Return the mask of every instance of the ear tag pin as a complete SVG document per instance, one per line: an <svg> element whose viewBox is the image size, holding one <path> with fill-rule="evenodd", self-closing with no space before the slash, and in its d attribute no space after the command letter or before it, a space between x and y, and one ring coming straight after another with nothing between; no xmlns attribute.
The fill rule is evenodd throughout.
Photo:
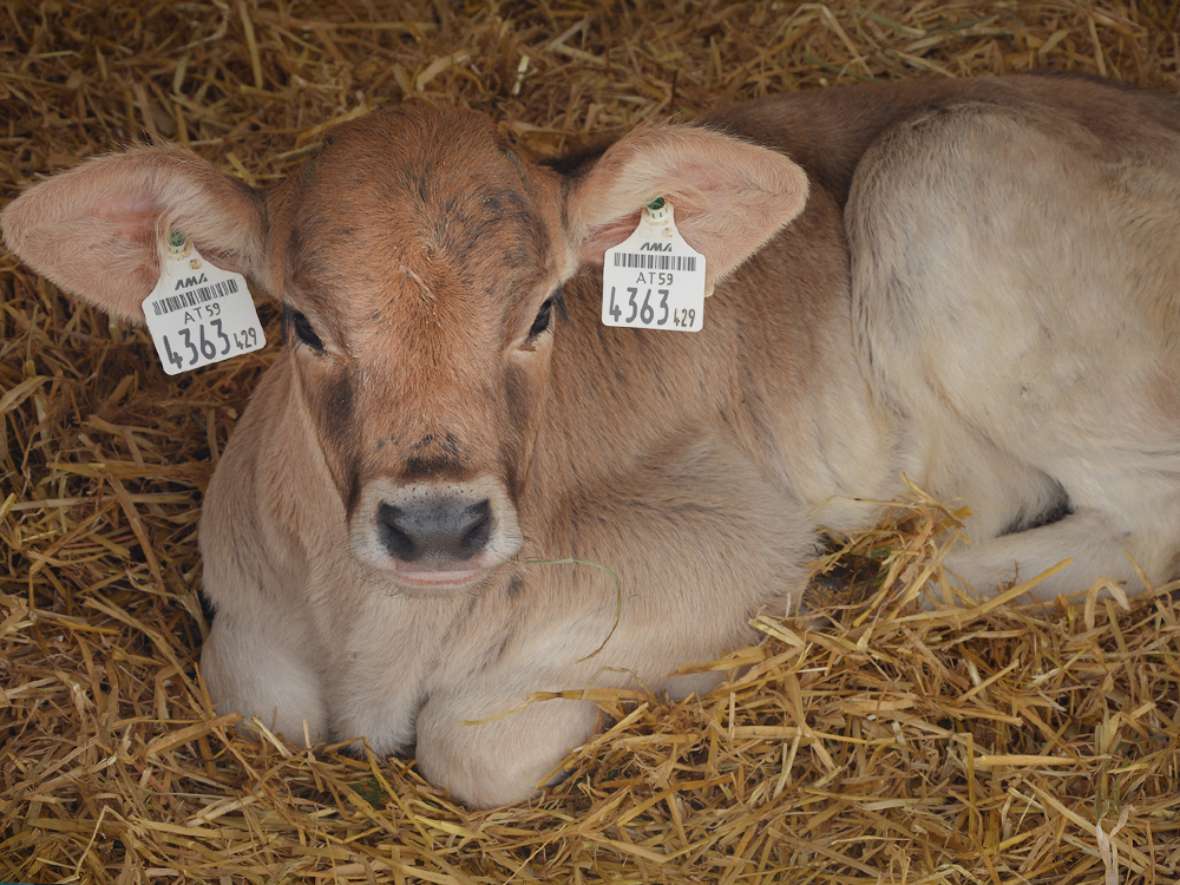
<svg viewBox="0 0 1180 885"><path fill-rule="evenodd" d="M191 244L184 232L174 229L168 233L167 241L169 258L179 261L189 255L192 250ZM193 257L189 262L190 268L194 270L200 269L200 258Z"/></svg>
<svg viewBox="0 0 1180 885"><path fill-rule="evenodd" d="M219 268L202 257L190 238L181 230L171 229L160 241L160 276L153 290L142 303L145 319L164 370L171 375L197 368L257 350L265 345L265 337L244 277L240 274Z"/></svg>

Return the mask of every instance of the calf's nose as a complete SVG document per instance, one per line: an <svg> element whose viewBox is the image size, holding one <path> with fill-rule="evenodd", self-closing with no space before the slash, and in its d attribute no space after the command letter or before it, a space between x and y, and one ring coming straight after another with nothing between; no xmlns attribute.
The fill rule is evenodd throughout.
<svg viewBox="0 0 1180 885"><path fill-rule="evenodd" d="M489 540L492 518L490 501L486 499L474 502L469 499L450 497L438 497L395 505L383 502L378 507L377 518L379 535L388 552L396 559L407 562L423 560L467 560L482 550Z"/></svg>

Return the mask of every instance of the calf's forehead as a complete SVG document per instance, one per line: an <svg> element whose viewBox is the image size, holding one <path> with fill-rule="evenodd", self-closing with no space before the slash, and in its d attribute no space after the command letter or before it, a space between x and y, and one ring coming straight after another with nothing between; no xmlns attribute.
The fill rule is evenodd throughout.
<svg viewBox="0 0 1180 885"><path fill-rule="evenodd" d="M470 112L419 108L378 113L335 129L323 151L292 177L280 202L286 230L275 230L284 258L286 281L311 289L353 290L353 298L407 293L413 297L478 290L494 301L504 301L550 272L553 213L545 204L549 183L500 140L488 118Z"/></svg>

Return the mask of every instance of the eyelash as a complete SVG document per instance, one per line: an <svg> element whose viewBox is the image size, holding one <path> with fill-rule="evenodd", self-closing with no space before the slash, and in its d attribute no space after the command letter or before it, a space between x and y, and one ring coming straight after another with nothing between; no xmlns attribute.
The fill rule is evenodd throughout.
<svg viewBox="0 0 1180 885"><path fill-rule="evenodd" d="M312 348L316 353L324 353L324 343L315 332L310 322L303 313L284 305L283 325L285 330L291 328L300 342Z"/></svg>
<svg viewBox="0 0 1180 885"><path fill-rule="evenodd" d="M552 321L551 317L552 311L555 307L561 315L565 317L565 311L562 291L559 287L548 299L543 302L528 332L527 339L532 340L550 327Z"/></svg>

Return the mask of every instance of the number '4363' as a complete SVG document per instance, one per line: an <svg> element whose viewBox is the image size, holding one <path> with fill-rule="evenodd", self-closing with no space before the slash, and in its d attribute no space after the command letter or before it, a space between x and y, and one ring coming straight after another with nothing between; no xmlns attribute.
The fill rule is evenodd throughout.
<svg viewBox="0 0 1180 885"><path fill-rule="evenodd" d="M666 327L692 330L698 313L695 308L672 308L669 304L670 289L664 288L645 288L637 286L618 287L612 286L610 290L607 310L614 323L622 325L638 325L657 328Z"/></svg>
<svg viewBox="0 0 1180 885"><path fill-rule="evenodd" d="M196 328L183 327L174 334L177 339L175 348L172 334L164 334L163 341L166 357L178 371L202 361L210 361L227 355L233 350L247 350L257 343L257 333L252 327L239 332L226 333L221 319L214 319L206 323L197 324Z"/></svg>
<svg viewBox="0 0 1180 885"><path fill-rule="evenodd" d="M636 286L628 286L617 297L617 287L611 286L608 312L616 323L633 324L637 320L645 326L666 326L673 315L668 304L669 292L668 288L640 288Z"/></svg>

